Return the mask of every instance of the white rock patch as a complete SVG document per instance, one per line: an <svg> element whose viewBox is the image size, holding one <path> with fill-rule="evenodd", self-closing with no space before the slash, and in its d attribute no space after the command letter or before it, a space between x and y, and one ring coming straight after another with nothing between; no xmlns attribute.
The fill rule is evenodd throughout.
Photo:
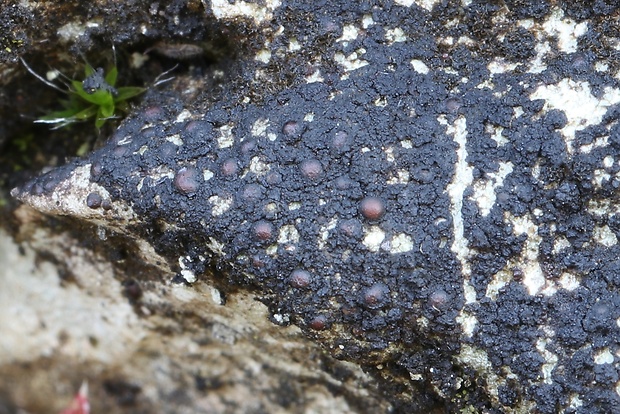
<svg viewBox="0 0 620 414"><path fill-rule="evenodd" d="M259 4L240 1L230 2L226 0L213 0L209 2L202 0L205 8L211 7L214 15L217 19L234 19L238 17L243 17L254 20L255 24L259 25L261 23L272 18L272 12L281 5L281 0L265 0L265 7Z"/></svg>
<svg viewBox="0 0 620 414"><path fill-rule="evenodd" d="M107 215L115 218L115 222L119 225L136 220L136 215L130 206L121 201L111 202L111 209L107 211L102 208L93 209L88 207L86 201L89 193L98 193L103 200L110 199L110 194L104 187L90 181L90 175L91 164L75 167L75 169L66 180L59 182L51 194L38 196L29 194L18 195L18 191L13 191L12 195L42 212L49 214L70 216L84 219L110 227L109 219L105 219Z"/></svg>
<svg viewBox="0 0 620 414"><path fill-rule="evenodd" d="M538 259L539 246L542 241L542 237L538 235L538 227L528 216L518 217L507 215L507 221L513 223L513 231L515 235L527 234L527 237L520 262L523 272L523 283L527 289L530 295L536 295L545 287L546 280Z"/></svg>
<svg viewBox="0 0 620 414"><path fill-rule="evenodd" d="M598 243L606 247L610 247L616 245L618 242L617 238L614 232L606 225L602 226L598 226L593 229L593 239Z"/></svg>
<svg viewBox="0 0 620 414"><path fill-rule="evenodd" d="M456 254L457 258L461 264L464 283L464 292L466 303L471 303L475 302L476 295L473 287L470 283L471 270L468 258L469 259L473 253L469 248L469 241L465 238L464 231L464 223L462 214L463 202L463 195L465 191L473 182L473 169L467 162L467 151L466 147L467 141L467 131L465 118L459 117L453 125L449 125L446 131L448 135L452 135L455 142L458 146L457 153L457 163L455 167L455 174L452 181L448 186L447 189L451 202L451 213L453 221L454 231L454 240L451 250ZM439 119L440 123L446 124L445 119Z"/></svg>
<svg viewBox="0 0 620 414"><path fill-rule="evenodd" d="M410 63L415 71L419 73L424 75L428 74L430 70L428 66L422 61L417 59L414 59L410 61Z"/></svg>
<svg viewBox="0 0 620 414"><path fill-rule="evenodd" d="M218 146L220 148L225 148L232 147L234 143L235 138L232 132L233 125L228 124L218 128L220 134L217 138Z"/></svg>
<svg viewBox="0 0 620 414"><path fill-rule="evenodd" d="M607 364L612 364L614 361L614 357L612 353L610 352L609 348L605 348L597 352L594 356L594 363L598 365Z"/></svg>
<svg viewBox="0 0 620 414"><path fill-rule="evenodd" d="M555 9L547 20L543 23L543 29L547 32L550 37L556 37L558 47L562 52L569 53L573 53L577 51L577 46L578 38L587 32L587 22L583 22L578 24L573 20L569 18L564 18L564 11L560 9Z"/></svg>
<svg viewBox="0 0 620 414"><path fill-rule="evenodd" d="M329 232L335 228L337 224L338 220L335 216L326 224L322 226L319 230L320 237L317 242L318 248L319 250L323 250L329 237Z"/></svg>
<svg viewBox="0 0 620 414"><path fill-rule="evenodd" d="M540 99L545 99L544 111L547 112L553 109L558 109L564 112L568 120L567 124L560 130L566 142L568 152L572 154L574 150L572 144L576 131L582 130L591 125L600 124L609 107L620 102L620 90L605 86L603 96L599 99L592 95L589 83L581 81L577 82L570 79L564 79L554 85L542 85L530 95L531 100Z"/></svg>
<svg viewBox="0 0 620 414"><path fill-rule="evenodd" d="M390 253L394 254L399 253L404 253L413 250L413 241L409 235L401 233L394 236L391 241L391 246Z"/></svg>
<svg viewBox="0 0 620 414"><path fill-rule="evenodd" d="M385 37L389 45L396 43L403 42L407 41L407 37L402 29L398 27L397 27L393 29L387 29L386 32Z"/></svg>
<svg viewBox="0 0 620 414"><path fill-rule="evenodd" d="M372 252L378 252L385 237L385 233L380 227L376 226L372 226L369 228L365 229L365 236L363 242L364 246L365 246Z"/></svg>
<svg viewBox="0 0 620 414"><path fill-rule="evenodd" d="M472 198L478 205L481 215L484 217L488 216L496 201L496 194L495 192L497 188L503 186L503 182L507 175L511 173L513 169L513 164L510 162L500 162L498 171L495 173L491 173L487 174L487 178L483 180L479 180L473 185L474 193Z"/></svg>
<svg viewBox="0 0 620 414"><path fill-rule="evenodd" d="M359 34L359 30L353 25L349 24L350 25L345 25L343 28L343 33L341 37L336 40L338 42L348 42L357 39L357 38Z"/></svg>
<svg viewBox="0 0 620 414"><path fill-rule="evenodd" d="M354 71L368 65L369 62L360 58L361 55L365 54L365 49L360 49L354 52L347 56L339 52L334 55L335 62L342 66L346 72Z"/></svg>
<svg viewBox="0 0 620 414"><path fill-rule="evenodd" d="M166 137L166 141L168 141L178 146L182 146L183 145L183 141L180 136L179 134L174 134L174 135Z"/></svg>
<svg viewBox="0 0 620 414"><path fill-rule="evenodd" d="M285 225L280 228L279 233L278 244L297 244L300 239L299 233L294 225Z"/></svg>
<svg viewBox="0 0 620 414"><path fill-rule="evenodd" d="M223 214L231 208L233 204L233 196L222 197L218 196L213 196L208 199L210 204L212 205L212 215L215 217L219 216Z"/></svg>
<svg viewBox="0 0 620 414"><path fill-rule="evenodd" d="M433 7L436 3L439 3L439 0L395 0L395 3L406 7L411 7L414 3L419 6L429 11L431 11Z"/></svg>
<svg viewBox="0 0 620 414"><path fill-rule="evenodd" d="M552 384L553 382L552 373L558 362L558 357L547 349L546 347L549 340L540 338L536 343L536 347L540 355L544 358L546 362L542 364L541 370L543 375L543 382L547 384Z"/></svg>

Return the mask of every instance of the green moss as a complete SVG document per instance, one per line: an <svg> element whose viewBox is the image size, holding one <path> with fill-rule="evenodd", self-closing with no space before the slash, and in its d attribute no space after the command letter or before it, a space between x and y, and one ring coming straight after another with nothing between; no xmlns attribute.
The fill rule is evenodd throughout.
<svg viewBox="0 0 620 414"><path fill-rule="evenodd" d="M84 81L72 80L67 90L68 98L60 101L64 109L50 113L34 122L52 124L58 129L75 123L95 118L95 128L100 129L108 119L119 117L121 112L126 113L128 109L128 100L144 92L147 88L131 86L115 88L119 71L115 65L105 75L101 68L95 69L86 64Z"/></svg>

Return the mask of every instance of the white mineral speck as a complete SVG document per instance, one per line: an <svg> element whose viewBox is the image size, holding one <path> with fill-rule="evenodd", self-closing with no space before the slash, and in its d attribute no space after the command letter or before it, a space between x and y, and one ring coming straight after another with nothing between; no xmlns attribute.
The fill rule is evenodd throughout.
<svg viewBox="0 0 620 414"><path fill-rule="evenodd" d="M413 241L409 235L401 233L394 236L391 241L391 246L390 253L394 254L401 253L410 252L413 248Z"/></svg>
<svg viewBox="0 0 620 414"><path fill-rule="evenodd" d="M364 238L363 243L371 252L378 252L385 237L385 233L380 227L376 226L372 226L369 228L365 229L365 233L366 233Z"/></svg>
<svg viewBox="0 0 620 414"><path fill-rule="evenodd" d="M614 163L614 159L613 156L607 155L603 160L603 166L606 168L610 168L612 167Z"/></svg>
<svg viewBox="0 0 620 414"><path fill-rule="evenodd" d="M561 287L566 290L571 291L572 291L579 287L580 285L579 281L575 275L568 273L563 273L560 277L559 281L558 281Z"/></svg>
<svg viewBox="0 0 620 414"><path fill-rule="evenodd" d="M342 36L338 39L337 38L337 42L348 42L356 39L359 33L359 30L353 25L345 25L343 28L343 32Z"/></svg>
<svg viewBox="0 0 620 414"><path fill-rule="evenodd" d="M194 283L196 280L196 276L194 272L190 270L185 269L180 272L183 279L187 281L187 283Z"/></svg>
<svg viewBox="0 0 620 414"><path fill-rule="evenodd" d="M255 60L261 62L265 64L269 63L269 62L271 58L271 51L267 49L261 49L256 55Z"/></svg>
<svg viewBox="0 0 620 414"><path fill-rule="evenodd" d="M219 149L220 148L226 148L231 147L234 143L234 136L232 132L233 126L228 124L219 128L220 135L217 139Z"/></svg>
<svg viewBox="0 0 620 414"><path fill-rule="evenodd" d="M260 176L265 174L270 170L270 166L267 164L261 161L261 159L257 156L251 159L250 163L249 170L253 173Z"/></svg>
<svg viewBox="0 0 620 414"><path fill-rule="evenodd" d="M225 197L216 196L211 196L208 200L212 206L212 216L216 217L221 215L230 209L233 204L233 199L231 196Z"/></svg>
<svg viewBox="0 0 620 414"><path fill-rule="evenodd" d="M593 234L593 239L598 243L606 247L610 247L616 245L618 242L617 238L614 232L606 225L602 226L598 226L594 227Z"/></svg>
<svg viewBox="0 0 620 414"><path fill-rule="evenodd" d="M301 49L301 45L300 44L296 38L291 38L289 41L288 51L291 52L297 51Z"/></svg>
<svg viewBox="0 0 620 414"><path fill-rule="evenodd" d="M254 136L266 136L267 128L269 127L270 123L268 119L260 118L259 117L254 123L251 130L251 134Z"/></svg>
<svg viewBox="0 0 620 414"><path fill-rule="evenodd" d="M365 49L361 49L346 56L341 53L335 53L334 58L335 62L341 65L347 73L361 68L369 64L368 61L361 59L360 56L366 52Z"/></svg>
<svg viewBox="0 0 620 414"><path fill-rule="evenodd" d="M210 289L211 297L213 302L218 305L222 305L223 303L221 292L216 288L215 287L211 287Z"/></svg>
<svg viewBox="0 0 620 414"><path fill-rule="evenodd" d="M174 135L166 137L166 141L168 141L178 146L182 146L183 145L183 141L179 134L174 134Z"/></svg>
<svg viewBox="0 0 620 414"><path fill-rule="evenodd" d="M367 14L363 16L362 23L362 27L365 29L369 28L371 26L375 23L372 17L372 15L368 14Z"/></svg>
<svg viewBox="0 0 620 414"><path fill-rule="evenodd" d="M610 352L609 348L605 348L595 354L594 357L594 363L598 365L607 364L612 364L614 361L614 357L612 353Z"/></svg>
<svg viewBox="0 0 620 414"><path fill-rule="evenodd" d="M321 74L320 70L316 69L311 75L305 77L306 82L309 83L322 82L325 80L324 79Z"/></svg>
<svg viewBox="0 0 620 414"><path fill-rule="evenodd" d="M388 42L390 45L394 43L405 42L407 39L407 37L402 29L398 27L395 28L386 30L386 32L385 37Z"/></svg>
<svg viewBox="0 0 620 414"><path fill-rule="evenodd" d="M410 61L410 62L412 66L415 71L421 74L428 74L430 70L428 66L423 62L422 61L417 59L414 59Z"/></svg>
<svg viewBox="0 0 620 414"><path fill-rule="evenodd" d="M326 242L327 241L329 236L329 232L335 228L337 224L338 220L336 217L333 217L328 223L322 226L319 230L319 234L320 236L317 242L318 246L319 251L320 250L324 249Z"/></svg>
<svg viewBox="0 0 620 414"><path fill-rule="evenodd" d="M68 43L76 40L84 34L85 29L85 25L77 21L66 23L57 30L57 34L62 44L63 43Z"/></svg>
<svg viewBox="0 0 620 414"><path fill-rule="evenodd" d="M299 242L299 234L295 226L291 225L285 225L280 228L278 242L280 244L295 244Z"/></svg>
<svg viewBox="0 0 620 414"><path fill-rule="evenodd" d="M175 120L176 123L178 123L186 121L186 120L191 118L192 114L186 109L184 109L177 117Z"/></svg>

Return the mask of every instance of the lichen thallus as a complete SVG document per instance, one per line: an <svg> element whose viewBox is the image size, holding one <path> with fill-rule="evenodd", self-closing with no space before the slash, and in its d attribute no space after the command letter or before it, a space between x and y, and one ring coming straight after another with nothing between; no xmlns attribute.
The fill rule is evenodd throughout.
<svg viewBox="0 0 620 414"><path fill-rule="evenodd" d="M101 66L95 69L89 63L85 63L85 75L83 81L71 79L59 72L68 81L63 88L39 75L28 65L24 59L20 58L21 62L29 72L42 82L68 96L68 99L61 100L62 110L52 112L34 121L36 123L54 124L53 129L61 128L77 122L85 121L95 117L95 127L99 130L108 119L118 118L121 111L127 113L129 109L128 101L146 91L149 87L126 86L116 87L118 72L114 47L114 65L108 69L106 74ZM171 69L160 74L152 83L151 87L159 85L172 79L172 78L161 79L177 67Z"/></svg>

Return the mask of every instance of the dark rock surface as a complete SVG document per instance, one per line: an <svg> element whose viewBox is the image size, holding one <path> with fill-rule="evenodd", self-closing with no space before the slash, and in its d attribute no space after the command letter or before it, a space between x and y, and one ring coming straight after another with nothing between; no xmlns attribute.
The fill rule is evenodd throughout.
<svg viewBox="0 0 620 414"><path fill-rule="evenodd" d="M88 219L147 241L183 282L195 283L213 266L226 275L217 282L222 290L252 289L269 308L273 323L297 325L339 359L355 362L375 375L396 412L416 412L441 407L450 412L610 413L620 408L620 279L618 221L620 82L618 78L618 9L603 2L411 2L297 2L236 3L204 2L205 19L228 22L231 32L244 36L241 56L210 68L198 81L199 88L188 94L191 74L164 90L151 90L142 106L125 120L104 147L79 160L41 176L12 194L44 212Z"/></svg>

